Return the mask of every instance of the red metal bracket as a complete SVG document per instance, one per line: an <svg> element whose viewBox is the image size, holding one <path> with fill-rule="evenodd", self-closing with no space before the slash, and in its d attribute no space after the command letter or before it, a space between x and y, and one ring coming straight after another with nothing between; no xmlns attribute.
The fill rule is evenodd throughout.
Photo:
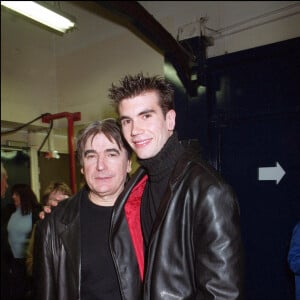
<svg viewBox="0 0 300 300"><path fill-rule="evenodd" d="M48 114L42 117L42 122L45 123L49 123L53 120L63 118L67 118L68 122L68 144L69 152L70 172L70 176L71 188L74 195L76 192L76 182L75 163L74 142L74 121L78 121L81 120L81 113L79 112L71 113L65 112L61 112L63 113L52 114Z"/></svg>

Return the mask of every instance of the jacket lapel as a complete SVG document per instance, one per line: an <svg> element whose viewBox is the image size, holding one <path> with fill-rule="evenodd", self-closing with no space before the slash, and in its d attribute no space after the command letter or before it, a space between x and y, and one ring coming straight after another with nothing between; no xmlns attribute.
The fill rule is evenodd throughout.
<svg viewBox="0 0 300 300"><path fill-rule="evenodd" d="M188 166L191 158L191 154L184 152L181 156L179 160L178 160L170 177L169 183L167 187L164 195L161 201L158 209L157 214L153 227L151 235L153 237L161 223L164 218L169 206L169 204L171 200L173 191L176 184L176 183L181 181L183 176L185 173Z"/></svg>

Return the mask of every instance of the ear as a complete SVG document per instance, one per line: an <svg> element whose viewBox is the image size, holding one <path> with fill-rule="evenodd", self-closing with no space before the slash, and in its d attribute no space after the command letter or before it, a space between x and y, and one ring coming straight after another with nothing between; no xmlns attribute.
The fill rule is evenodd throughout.
<svg viewBox="0 0 300 300"><path fill-rule="evenodd" d="M84 175L84 171L83 167L79 170L82 172L80 173Z"/></svg>
<svg viewBox="0 0 300 300"><path fill-rule="evenodd" d="M169 131L173 131L175 127L175 124L176 114L175 110L172 109L170 110L166 113L166 117L167 127Z"/></svg>

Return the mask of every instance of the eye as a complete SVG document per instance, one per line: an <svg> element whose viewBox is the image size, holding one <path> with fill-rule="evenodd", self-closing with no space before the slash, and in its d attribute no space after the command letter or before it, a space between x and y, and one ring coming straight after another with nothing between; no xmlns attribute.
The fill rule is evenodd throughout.
<svg viewBox="0 0 300 300"><path fill-rule="evenodd" d="M118 156L114 153L110 153L109 152L108 157L113 157Z"/></svg>
<svg viewBox="0 0 300 300"><path fill-rule="evenodd" d="M147 113L143 115L143 119L147 119L151 117L153 115L151 113Z"/></svg>
<svg viewBox="0 0 300 300"><path fill-rule="evenodd" d="M121 121L121 125L124 126L128 125L132 122L131 121L130 119L122 119Z"/></svg>
<svg viewBox="0 0 300 300"><path fill-rule="evenodd" d="M96 154L94 153L89 153L84 157L89 160L95 158L96 156Z"/></svg>
<svg viewBox="0 0 300 300"><path fill-rule="evenodd" d="M107 152L107 157L110 157L111 158L119 156L119 153L115 151L110 151L112 152Z"/></svg>

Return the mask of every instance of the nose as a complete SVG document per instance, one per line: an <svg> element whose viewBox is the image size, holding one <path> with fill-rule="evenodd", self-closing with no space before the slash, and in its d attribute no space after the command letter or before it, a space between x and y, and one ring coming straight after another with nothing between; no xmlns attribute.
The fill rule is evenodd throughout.
<svg viewBox="0 0 300 300"><path fill-rule="evenodd" d="M105 161L104 157L99 156L97 160L97 164L96 167L98 171L101 171L105 169Z"/></svg>
<svg viewBox="0 0 300 300"><path fill-rule="evenodd" d="M133 136L140 134L142 131L142 129L139 125L137 121L133 121L132 123L131 134Z"/></svg>

